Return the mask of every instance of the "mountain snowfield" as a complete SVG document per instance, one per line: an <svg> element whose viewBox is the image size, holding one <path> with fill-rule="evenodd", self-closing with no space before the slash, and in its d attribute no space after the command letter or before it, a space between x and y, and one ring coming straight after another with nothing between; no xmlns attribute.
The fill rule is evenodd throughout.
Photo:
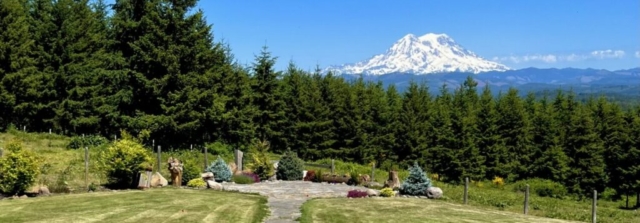
<svg viewBox="0 0 640 223"><path fill-rule="evenodd" d="M328 67L325 71L331 71L335 74L352 74L381 75L393 73L429 74L438 73L461 72L478 74L479 73L493 71L502 71L511 70L507 66L491 61L486 60L459 45L451 38L445 34L439 34L430 33L418 37L412 34L408 34L399 40L389 49L383 54L376 55L368 60L352 64Z"/></svg>

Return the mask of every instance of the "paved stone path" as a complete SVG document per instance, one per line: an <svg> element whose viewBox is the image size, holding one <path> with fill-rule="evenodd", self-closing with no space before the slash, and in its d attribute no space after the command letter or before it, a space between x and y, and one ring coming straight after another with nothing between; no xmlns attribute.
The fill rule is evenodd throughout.
<svg viewBox="0 0 640 223"><path fill-rule="evenodd" d="M236 190L242 192L257 193L268 197L268 204L271 214L265 222L268 223L275 223L296 222L296 219L301 216L300 208L304 202L311 198L328 197L346 197L348 191L353 189L368 190L364 187L351 186L340 184L314 183L306 181L275 181L273 182L264 182L252 184L224 184L224 190Z"/></svg>

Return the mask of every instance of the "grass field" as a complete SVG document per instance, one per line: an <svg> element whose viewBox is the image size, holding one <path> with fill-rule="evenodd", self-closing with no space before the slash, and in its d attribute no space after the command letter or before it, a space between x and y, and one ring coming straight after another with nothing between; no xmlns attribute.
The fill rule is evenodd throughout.
<svg viewBox="0 0 640 223"><path fill-rule="evenodd" d="M521 222L554 223L570 222L568 221L538 217L467 206L438 201L423 199L394 198L354 199L338 198L332 199L318 199L309 201L304 204L302 208L302 216L299 221L304 223L319 222L345 223L368 222L400 222L405 223L420 222L447 223L470 222L490 222L519 223Z"/></svg>
<svg viewBox="0 0 640 223"><path fill-rule="evenodd" d="M0 222L123 222L227 222L231 223L240 222L262 222L268 212L266 204L266 198L258 195L205 190L177 189L168 188L139 191L102 192L43 197L27 199L7 200L0 201Z"/></svg>

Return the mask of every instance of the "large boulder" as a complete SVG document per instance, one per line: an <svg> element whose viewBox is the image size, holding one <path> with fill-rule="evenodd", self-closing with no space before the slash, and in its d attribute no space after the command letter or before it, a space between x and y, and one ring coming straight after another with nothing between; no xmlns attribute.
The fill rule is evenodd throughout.
<svg viewBox="0 0 640 223"><path fill-rule="evenodd" d="M384 185L379 184L381 183L375 182L371 181L373 182L368 182L363 185L366 187L381 187Z"/></svg>
<svg viewBox="0 0 640 223"><path fill-rule="evenodd" d="M380 194L378 190L370 189L367 190L367 195L370 197L375 196L379 196Z"/></svg>
<svg viewBox="0 0 640 223"><path fill-rule="evenodd" d="M222 190L222 184L219 183L214 180L208 180L206 181L207 185L207 188L217 190Z"/></svg>
<svg viewBox="0 0 640 223"><path fill-rule="evenodd" d="M205 181L209 179L213 179L214 178L214 174L211 172L207 172L205 173L201 173L201 179L202 177Z"/></svg>
<svg viewBox="0 0 640 223"><path fill-rule="evenodd" d="M151 187L163 187L168 185L168 181L158 172L156 172L152 175L151 182Z"/></svg>
<svg viewBox="0 0 640 223"><path fill-rule="evenodd" d="M41 196L49 196L51 194L48 188L49 187L43 186L41 186L38 191L38 195Z"/></svg>
<svg viewBox="0 0 640 223"><path fill-rule="evenodd" d="M443 195L443 191L438 187L429 187L427 190L427 197L431 199L437 199L442 197Z"/></svg>

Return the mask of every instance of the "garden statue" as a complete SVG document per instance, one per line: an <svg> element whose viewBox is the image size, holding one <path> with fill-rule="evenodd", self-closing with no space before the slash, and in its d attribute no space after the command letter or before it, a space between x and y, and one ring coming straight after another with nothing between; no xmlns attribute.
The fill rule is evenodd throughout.
<svg viewBox="0 0 640 223"><path fill-rule="evenodd" d="M400 186L400 182L399 180L397 171L389 171L389 177L387 181L385 183L385 187L394 188L399 188Z"/></svg>
<svg viewBox="0 0 640 223"><path fill-rule="evenodd" d="M171 174L171 179L174 186L179 187L181 186L182 182L183 164L176 158L170 157L168 161L168 168Z"/></svg>

